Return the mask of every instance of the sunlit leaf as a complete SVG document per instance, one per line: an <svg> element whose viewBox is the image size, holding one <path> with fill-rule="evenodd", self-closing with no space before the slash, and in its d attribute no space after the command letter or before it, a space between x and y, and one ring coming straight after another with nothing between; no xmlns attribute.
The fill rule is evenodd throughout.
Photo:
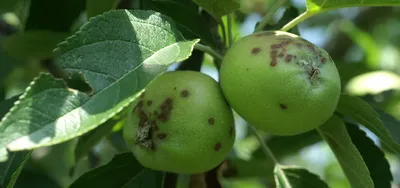
<svg viewBox="0 0 400 188"><path fill-rule="evenodd" d="M42 74L32 82L20 99L0 123L0 146L6 146L11 150L24 150L57 144L79 136L95 128L119 112L133 101L138 93L153 79L167 70L169 64L183 60L190 56L194 45L199 40L186 41L176 28L171 19L153 11L131 10L113 10L93 18L74 35L59 45L57 51L60 55L55 59L56 65L69 74L83 76L92 89L90 94L68 88L63 80L56 79L48 74Z"/></svg>
<svg viewBox="0 0 400 188"><path fill-rule="evenodd" d="M400 6L400 2L396 0L333 0L335 1L329 0L306 0L307 7L308 11L313 12L317 12L332 9L360 6Z"/></svg>

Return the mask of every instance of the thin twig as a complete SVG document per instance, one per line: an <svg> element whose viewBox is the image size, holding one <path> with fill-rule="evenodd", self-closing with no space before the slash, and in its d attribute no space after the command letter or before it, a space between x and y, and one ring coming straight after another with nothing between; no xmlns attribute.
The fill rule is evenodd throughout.
<svg viewBox="0 0 400 188"><path fill-rule="evenodd" d="M267 157L271 158L271 159L274 163L275 165L279 165L279 162L278 161L271 150L262 138L261 136L253 126L249 126L251 127L251 129L260 143L261 144L261 148L263 152L264 152Z"/></svg>
<svg viewBox="0 0 400 188"><path fill-rule="evenodd" d="M292 20L281 28L280 30L283 31L287 31L289 30L301 22L310 17L314 15L315 14L306 11L306 12L303 13L298 16L294 19Z"/></svg>
<svg viewBox="0 0 400 188"><path fill-rule="evenodd" d="M194 47L196 49L204 52L209 54L213 57L217 59L222 60L223 58L220 54L213 50L211 47L197 43L196 43Z"/></svg>
<svg viewBox="0 0 400 188"><path fill-rule="evenodd" d="M222 20L222 19L219 21L222 33L222 37L224 48L225 49L227 45L228 47L227 35L226 37L227 32L226 34L226 29L223 21Z"/></svg>

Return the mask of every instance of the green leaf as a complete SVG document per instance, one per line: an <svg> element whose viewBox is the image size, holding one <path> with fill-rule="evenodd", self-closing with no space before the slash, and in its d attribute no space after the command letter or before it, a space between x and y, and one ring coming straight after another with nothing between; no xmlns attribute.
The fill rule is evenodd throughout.
<svg viewBox="0 0 400 188"><path fill-rule="evenodd" d="M355 188L373 188L374 184L370 176L370 173L360 153L352 142L352 141L346 129L346 127L342 119L334 115L323 125L319 128L317 130L319 133L328 144L336 157L348 180L351 186Z"/></svg>
<svg viewBox="0 0 400 188"><path fill-rule="evenodd" d="M75 158L77 161L82 157L86 155L90 150L92 148L106 135L111 132L111 131L114 126L118 121L119 120L110 119L101 125L87 133L80 137L79 138L78 142L75 149Z"/></svg>
<svg viewBox="0 0 400 188"><path fill-rule="evenodd" d="M400 121L391 115L387 113L381 109L377 108L374 108L377 113L378 113L379 117L379 118L383 123L385 127L391 134L396 143L400 143Z"/></svg>
<svg viewBox="0 0 400 188"><path fill-rule="evenodd" d="M49 73L43 73L34 79L24 93L10 110L4 117L0 123L0 146L6 146L11 150L15 150L30 149L46 145L63 142L72 136L67 134L76 132L79 125L80 120L76 114L70 114L67 112L74 112L76 105L86 103L90 98L85 94L72 89L68 89L64 81L59 79L54 79Z"/></svg>
<svg viewBox="0 0 400 188"><path fill-rule="evenodd" d="M61 32L55 32L42 30L32 31L23 32L12 35L5 38L2 45L6 52L7 52L12 56L21 59L27 59L27 60L35 58L40 59L49 58L53 56L53 50L58 46L56 45L66 39L69 35L69 33Z"/></svg>
<svg viewBox="0 0 400 188"><path fill-rule="evenodd" d="M391 181L394 179L390 170L390 166L384 155L384 153L375 145L371 139L367 137L366 133L360 129L356 126L358 125L346 124L347 131L352 140L353 144L356 146L367 166L371 176L372 181L373 180L375 187L386 188L391 188Z"/></svg>
<svg viewBox="0 0 400 188"><path fill-rule="evenodd" d="M191 0L153 0L151 1L144 1L144 9L154 10L159 12L173 19L175 22L179 31L183 34L186 39L193 39L197 38L201 39L201 43L203 43L212 47L216 48L217 45L213 36L210 31L210 27L208 23L198 12L198 6Z"/></svg>
<svg viewBox="0 0 400 188"><path fill-rule="evenodd" d="M15 188L61 188L61 186L59 185L53 180L47 176L43 173L35 171L24 169L21 173L19 178L15 185Z"/></svg>
<svg viewBox="0 0 400 188"><path fill-rule="evenodd" d="M158 13L151 11L141 11L113 10L92 19L75 34L60 45L57 50L61 55L55 59L55 64L65 71L70 74L79 74L83 76L92 89L91 95L68 88L63 80L55 79L50 74L42 74L32 82L18 102L0 123L0 146L6 146L10 150L21 150L30 149L57 144L79 136L95 128L119 112L133 101L138 93L154 78L164 72L171 63L183 60L190 56L194 45L198 40L188 41L183 38L170 19Z"/></svg>
<svg viewBox="0 0 400 188"><path fill-rule="evenodd" d="M69 32L72 24L85 9L85 1L83 0L35 0L30 3L29 15L26 22L25 30L45 30L63 32Z"/></svg>
<svg viewBox="0 0 400 188"><path fill-rule="evenodd" d="M17 181L18 177L24 166L30 157L30 152L26 151L22 151L20 152L16 152L10 153L9 160L5 162L0 163L0 187L5 187L10 188L14 187L16 181Z"/></svg>
<svg viewBox="0 0 400 188"><path fill-rule="evenodd" d="M0 103L0 118L3 118L5 115L19 98L19 96L15 96L11 98L5 100ZM8 159L9 158L7 149L4 146L3 148L0 144L0 163L3 162L7 161ZM1 185L1 180L0 183ZM1 131L1 127L0 129Z"/></svg>
<svg viewBox="0 0 400 188"><path fill-rule="evenodd" d="M134 188L162 188L162 183L163 177L162 172L154 171L143 167L139 163L135 158L131 152L116 155L110 162L103 166L99 167L84 174L81 177L71 184L70 188L85 188L89 187L104 188L136 187Z"/></svg>
<svg viewBox="0 0 400 188"><path fill-rule="evenodd" d="M276 165L274 170L276 187L279 188L328 188L328 186L324 181L320 179L320 177L312 173L305 169L297 167L285 166L280 165Z"/></svg>
<svg viewBox="0 0 400 188"><path fill-rule="evenodd" d="M240 4L239 1L235 0L192 0L196 3L203 8L208 12L215 18L218 20L223 16L227 14L231 13L239 9L240 8Z"/></svg>
<svg viewBox="0 0 400 188"><path fill-rule="evenodd" d="M348 95L341 95L336 111L343 115L349 116L359 123L363 125L371 131L377 136L379 137L382 142L386 147L392 151L399 153L400 151L400 137L396 136L395 132L389 132L385 127L385 125L380 118L380 116L368 103L363 100L359 98ZM398 133L399 126L391 126L391 127L396 129ZM392 139L395 137L397 140Z"/></svg>
<svg viewBox="0 0 400 188"><path fill-rule="evenodd" d="M88 18L98 15L115 8L119 0L86 0L86 10Z"/></svg>
<svg viewBox="0 0 400 188"><path fill-rule="evenodd" d="M337 0L333 1L327 0L306 0L306 1L308 12L320 12L326 10L342 8L348 7L371 6L400 6L400 2L399 1L389 0Z"/></svg>

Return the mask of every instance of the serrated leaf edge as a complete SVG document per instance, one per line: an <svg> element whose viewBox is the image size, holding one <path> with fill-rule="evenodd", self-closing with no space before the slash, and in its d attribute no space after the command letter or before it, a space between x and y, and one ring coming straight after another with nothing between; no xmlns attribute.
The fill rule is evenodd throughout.
<svg viewBox="0 0 400 188"><path fill-rule="evenodd" d="M23 94L19 96L17 101L14 102L13 107L11 107L9 111L4 116L0 121L0 126L2 126L4 121L7 120L7 119L14 110L15 112L15 107L16 109L19 105L21 100L25 98L25 97L31 89L32 87L37 81L39 79L43 76L49 75L52 76L49 73L41 72L40 71L39 75L34 78L33 79L29 84L27 88L25 89ZM65 85L66 87L66 84L67 83L63 82Z"/></svg>

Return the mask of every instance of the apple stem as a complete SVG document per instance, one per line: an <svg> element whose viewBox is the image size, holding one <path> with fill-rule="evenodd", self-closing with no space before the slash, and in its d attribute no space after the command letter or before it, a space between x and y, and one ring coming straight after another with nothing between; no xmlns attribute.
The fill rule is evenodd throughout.
<svg viewBox="0 0 400 188"><path fill-rule="evenodd" d="M303 13L298 16L285 25L279 30L283 31L287 31L294 27L301 22L310 17L314 15L315 15L315 13L308 11L307 11Z"/></svg>
<svg viewBox="0 0 400 188"><path fill-rule="evenodd" d="M196 49L204 52L209 54L213 57L219 60L222 60L223 58L220 54L213 50L211 47L197 43L196 43L194 47Z"/></svg>
<svg viewBox="0 0 400 188"><path fill-rule="evenodd" d="M271 159L275 165L280 165L277 159L274 155L272 151L269 147L265 142L262 137L258 132L257 129L252 126L251 127L250 125L251 129L259 142L260 142L261 148L264 153L267 157L271 158Z"/></svg>

